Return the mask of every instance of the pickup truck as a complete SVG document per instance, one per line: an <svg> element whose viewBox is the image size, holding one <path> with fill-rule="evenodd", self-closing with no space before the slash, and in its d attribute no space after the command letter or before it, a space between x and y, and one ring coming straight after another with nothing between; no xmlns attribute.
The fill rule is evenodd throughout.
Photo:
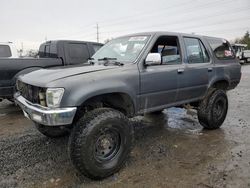
<svg viewBox="0 0 250 188"><path fill-rule="evenodd" d="M14 89L16 78L20 75L31 72L35 70L48 67L61 66L65 66L85 63L103 44L93 42L75 41L57 40L59 41L49 41L44 43L40 45L39 52L39 58L9 58L5 57L6 58L0 58L0 103L2 99L6 99L13 100ZM6 47L2 45L3 51L8 51ZM9 52L9 56L11 55L9 47ZM1 50L1 44L0 46L0 52Z"/></svg>
<svg viewBox="0 0 250 188"><path fill-rule="evenodd" d="M101 179L111 175L121 168L130 152L133 141L134 130L129 118L146 113L160 112L165 108L189 104L197 110L198 120L205 129L218 129L223 123L228 111L228 100L226 91L234 88L239 84L241 77L241 66L233 51L231 46L227 40L219 38L186 34L165 32L151 32L128 35L114 39L109 42L93 55L88 66L76 67L65 69L59 68L42 69L19 77L17 83L17 91L15 95L15 101L23 110L25 116L32 120L41 133L49 137L59 137L70 133L69 146L69 152L71 160L78 171L88 177L95 179Z"/></svg>
<svg viewBox="0 0 250 188"><path fill-rule="evenodd" d="M250 62L250 50L244 50L243 53L243 58L245 62L246 63Z"/></svg>
<svg viewBox="0 0 250 188"><path fill-rule="evenodd" d="M250 62L250 50L246 50L247 44L232 44L232 49L233 47L236 56L240 61L240 63L244 64Z"/></svg>

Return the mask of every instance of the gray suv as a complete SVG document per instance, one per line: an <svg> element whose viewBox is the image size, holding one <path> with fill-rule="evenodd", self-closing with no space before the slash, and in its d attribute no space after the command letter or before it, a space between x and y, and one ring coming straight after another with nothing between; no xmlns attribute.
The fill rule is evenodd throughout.
<svg viewBox="0 0 250 188"><path fill-rule="evenodd" d="M121 168L130 152L133 141L133 127L128 118L147 113L161 112L165 108L190 104L197 110L199 123L206 129L218 129L222 124L227 114L228 102L226 91L235 88L241 80L241 67L229 43L224 39L186 34L163 32L149 32L123 36L110 41L91 57L88 66L73 66L66 68L61 67L38 70L19 77L17 83L17 91L15 95L15 101L23 109L25 116L32 120L40 132L49 137L59 137L70 133L69 146L69 151L72 162L81 173L93 179L101 179L111 175Z"/></svg>

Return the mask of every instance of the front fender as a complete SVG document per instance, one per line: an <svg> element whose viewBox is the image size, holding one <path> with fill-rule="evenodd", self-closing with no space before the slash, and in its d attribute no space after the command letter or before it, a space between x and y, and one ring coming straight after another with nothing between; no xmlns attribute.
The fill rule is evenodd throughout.
<svg viewBox="0 0 250 188"><path fill-rule="evenodd" d="M79 88L72 90L74 91L66 91L61 103L61 106L81 106L84 102L93 97L94 97L105 94L122 93L128 95L131 99L133 101L134 107L137 107L136 93L136 89L125 83L123 82L116 81L112 82L106 82L106 84L101 82L97 82L90 84L86 85L83 87L77 87Z"/></svg>

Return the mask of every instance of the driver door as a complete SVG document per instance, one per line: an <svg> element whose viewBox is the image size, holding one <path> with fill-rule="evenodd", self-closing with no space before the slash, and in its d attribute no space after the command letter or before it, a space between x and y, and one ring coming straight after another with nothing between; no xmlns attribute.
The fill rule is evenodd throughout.
<svg viewBox="0 0 250 188"><path fill-rule="evenodd" d="M156 41L150 53L161 53L161 63L157 65L145 65L140 71L140 98L139 96L140 104L140 110L145 111L157 109L162 109L168 105L175 103L177 98L178 84L178 77L179 71L183 69L183 66L181 58L178 37L176 36L160 36ZM170 49L169 52L164 52L164 49ZM172 52L175 51L175 53Z"/></svg>

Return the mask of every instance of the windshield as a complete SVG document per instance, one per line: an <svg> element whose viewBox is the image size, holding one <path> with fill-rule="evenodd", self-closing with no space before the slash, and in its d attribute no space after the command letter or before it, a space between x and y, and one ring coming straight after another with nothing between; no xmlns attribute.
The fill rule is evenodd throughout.
<svg viewBox="0 0 250 188"><path fill-rule="evenodd" d="M130 36L126 37L123 37L115 39L112 40L105 45L91 57L95 60L101 59L110 58L116 59L116 61L123 62L131 62L135 61L144 47L149 38L149 36Z"/></svg>

